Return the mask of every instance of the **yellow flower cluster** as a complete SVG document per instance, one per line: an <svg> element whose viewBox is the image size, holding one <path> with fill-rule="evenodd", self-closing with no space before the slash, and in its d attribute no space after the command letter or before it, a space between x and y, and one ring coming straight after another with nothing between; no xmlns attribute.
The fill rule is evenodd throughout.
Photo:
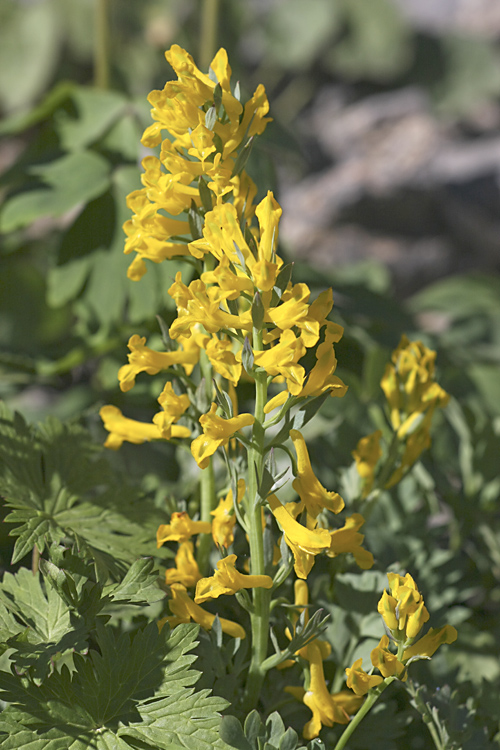
<svg viewBox="0 0 500 750"><path fill-rule="evenodd" d="M387 457L391 461L395 461L396 467L384 481L382 486L389 488L397 484L418 459L423 451L429 448L431 443L430 430L432 419L436 408L444 408L449 400L449 396L435 380L435 366L436 352L429 349L419 341L412 342L404 335L386 367L381 383L381 387L388 402L390 423L396 440L403 449L397 457ZM370 493L375 483L376 471L383 454L381 445L382 431L378 430L361 439L352 454L355 460L357 469L362 481L362 498L366 498Z"/></svg>
<svg viewBox="0 0 500 750"><path fill-rule="evenodd" d="M348 687L352 689L357 696L363 696L371 689L381 684L386 677L397 677L404 681L407 677L407 667L412 660L432 657L440 645L453 643L457 637L457 631L453 626L447 625L437 629L431 628L425 635L415 642L417 636L429 618L429 614L424 604L423 598L410 574L403 576L393 573L388 573L390 594L385 589L378 605L378 612L382 616L387 632L381 639L377 647L371 651L372 666L380 671L381 676L368 674L361 667L362 659L356 660L351 668L346 669ZM395 654L390 648L391 643L397 649Z"/></svg>

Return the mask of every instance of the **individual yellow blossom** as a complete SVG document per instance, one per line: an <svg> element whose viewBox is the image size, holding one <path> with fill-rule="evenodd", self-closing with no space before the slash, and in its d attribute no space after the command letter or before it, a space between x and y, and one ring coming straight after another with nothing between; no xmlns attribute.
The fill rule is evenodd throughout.
<svg viewBox="0 0 500 750"><path fill-rule="evenodd" d="M390 595L385 589L381 599L378 604L378 611L387 626L397 640L404 641L417 635L423 625L429 618L429 614L424 604L423 599L411 575L407 573L404 577L394 573L388 573Z"/></svg>
<svg viewBox="0 0 500 750"><path fill-rule="evenodd" d="M418 459L422 453L430 447L431 443L430 430L432 419L432 412L430 411L425 414L423 419L419 424L417 429L406 437L404 450L400 460L400 464L391 475L384 486L388 489L398 483L407 471Z"/></svg>
<svg viewBox="0 0 500 750"><path fill-rule="evenodd" d="M298 430L290 430L290 436L294 445L297 456L297 475L292 484L293 488L297 492L306 508L308 515L315 519L325 509L337 514L344 508L345 503L339 494L335 492L328 492L321 484L314 474L312 468L309 456L304 438Z"/></svg>
<svg viewBox="0 0 500 750"><path fill-rule="evenodd" d="M264 408L264 413L268 414L278 407L283 405L286 402L290 395L287 390L284 390L279 393L268 401Z"/></svg>
<svg viewBox="0 0 500 750"><path fill-rule="evenodd" d="M184 541L179 546L175 559L176 567L167 569L165 576L165 581L168 586L174 583L180 583L187 588L196 585L197 581L202 578L199 568L193 553L193 544L189 541Z"/></svg>
<svg viewBox="0 0 500 750"><path fill-rule="evenodd" d="M331 543L330 534L326 529L308 529L296 521L286 507L282 505L275 495L270 495L267 499L272 512L279 524L285 536L285 541L293 553L295 562L294 568L297 576L302 579L306 579L314 563L314 556L328 549Z"/></svg>
<svg viewBox="0 0 500 750"><path fill-rule="evenodd" d="M286 330L296 326L301 330L301 337L306 347L313 347L317 342L319 337L320 323L310 311L312 307L307 304L310 296L310 291L306 283L295 284L291 289L284 292L281 303L276 307L267 310L265 320L273 323L281 330ZM329 290L330 294L330 308L333 303L331 299L331 290ZM328 294L324 292L324 297Z"/></svg>
<svg viewBox="0 0 500 750"><path fill-rule="evenodd" d="M436 629L432 628L421 638L415 643L404 650L403 658L405 661L416 656L432 657L440 645L446 644L450 644L456 641L457 637L457 631L452 625L447 625Z"/></svg>
<svg viewBox="0 0 500 750"><path fill-rule="evenodd" d="M331 543L326 555L333 557L343 553L352 553L356 562L361 569L368 569L372 567L374 562L373 554L361 546L364 539L364 535L358 533L358 529L365 523L364 518L360 513L355 513L346 519L344 527L330 532L331 536Z"/></svg>
<svg viewBox="0 0 500 750"><path fill-rule="evenodd" d="M215 518L212 522L212 536L215 544L219 546L228 549L234 540L234 527L236 523L236 516L234 512L234 503L232 490L229 491L225 498L221 498L216 509L210 513ZM237 495L237 502L240 503L245 491L245 483L243 479L238 480Z"/></svg>
<svg viewBox="0 0 500 750"><path fill-rule="evenodd" d="M317 347L315 356L317 361L307 377L307 381L298 395L301 397L312 397L317 396L329 389L332 397L341 397L345 395L347 387L339 377L334 375L337 365L337 361L334 349L333 344L339 341L343 333L342 327L327 320L326 325L325 340Z"/></svg>
<svg viewBox="0 0 500 750"><path fill-rule="evenodd" d="M129 364L121 367L118 373L120 388L124 393L134 388L136 375L144 371L151 376L176 364L193 367L199 361L199 350L185 351L180 349L176 351L160 353L153 350L146 346L146 338L134 335L129 338L128 347L131 351L128 356Z"/></svg>
<svg viewBox="0 0 500 750"><path fill-rule="evenodd" d="M134 444L141 444L148 441L162 438L161 432L157 425L152 423L145 423L130 419L125 417L119 408L111 405L106 405L101 408L99 413L104 425L105 429L110 433L104 443L105 447L115 450L119 449L124 441L130 442ZM175 438L183 438L190 437L191 433L187 427L172 424L170 437Z"/></svg>
<svg viewBox="0 0 500 750"><path fill-rule="evenodd" d="M214 599L224 594L233 594L244 588L264 588L268 589L272 587L273 581L271 577L266 575L246 575L237 571L235 567L237 556L234 554L220 560L217 564L217 569L212 577L204 578L197 582L195 597L195 603L200 604L210 599Z"/></svg>
<svg viewBox="0 0 500 750"><path fill-rule="evenodd" d="M307 691L303 688L299 687L286 686L284 690L309 707L313 714L313 718L303 727L303 737L308 740L317 737L323 725L328 726L332 726L335 721L335 719L329 724L331 713L338 717L343 717L345 721L337 722L344 724L348 723L350 717L358 711L362 704L364 699L354 695L352 691L348 690L342 690L333 694L328 693L333 704L333 711L329 701L326 708L317 705L311 691ZM344 716L348 717L347 722ZM305 699L307 695L307 703Z"/></svg>
<svg viewBox="0 0 500 750"><path fill-rule="evenodd" d="M215 371L230 382L235 386L238 384L242 371L242 363L238 362L232 350L233 344L230 339L220 339L214 334L207 344L205 351Z"/></svg>
<svg viewBox="0 0 500 750"><path fill-rule="evenodd" d="M292 330L290 329L283 332L280 336L279 343L267 350L254 350L254 361L256 365L263 368L269 375L276 376L282 375L286 380L288 391L293 395L300 393L303 383L305 375L305 371L303 366L297 363L306 352L305 346L301 338L297 338Z"/></svg>
<svg viewBox="0 0 500 750"><path fill-rule="evenodd" d="M374 483L376 465L382 456L382 450L380 446L380 440L382 436L382 431L378 430L359 440L356 449L352 454L355 460L357 470L363 482L363 488L361 497L364 499L369 495Z"/></svg>
<svg viewBox="0 0 500 750"><path fill-rule="evenodd" d="M202 533L207 534L211 532L211 523L202 521L192 521L187 512L174 512L171 516L170 524L163 524L159 526L157 533L157 548L161 547L165 542L170 541L184 542L189 540L191 536Z"/></svg>
<svg viewBox="0 0 500 750"><path fill-rule="evenodd" d="M200 417L200 423L204 432L194 440L191 445L191 452L199 467L203 469L208 466L210 457L216 452L219 447L227 445L230 439L237 431L246 426L252 425L255 420L254 416L247 413L228 419L221 417L216 414L217 408L217 403L212 403L210 411L206 414Z"/></svg>
<svg viewBox="0 0 500 750"><path fill-rule="evenodd" d="M174 391L171 383L168 381L158 399L158 401L164 410L153 417L153 423L157 425L163 438L170 439L174 423L181 417L190 405L190 400L187 394L177 395Z"/></svg>
<svg viewBox="0 0 500 750"><path fill-rule="evenodd" d="M233 315L219 308L221 303L230 294L215 286L208 287L199 279L192 281L188 287L182 283L180 271L178 272L174 283L167 292L175 300L178 311L178 318L172 323L169 332L174 340L180 335L188 336L195 325L200 324L210 333L215 333L222 329L237 329L252 330L251 312L240 315Z"/></svg>
<svg viewBox="0 0 500 750"><path fill-rule="evenodd" d="M333 726L334 723L345 724L349 723L349 716L339 700L335 701L327 688L324 676L322 655L318 644L314 641L307 646L307 656L310 666L310 683L302 700L311 711L313 715L311 720L304 726L303 733L304 738L308 740L318 736L322 726Z"/></svg>
<svg viewBox="0 0 500 750"><path fill-rule="evenodd" d="M384 679L378 675L369 675L361 668L362 658L360 658L356 661L355 661L351 668L346 668L347 680L347 686L352 689L357 696L363 696L372 688L380 684Z"/></svg>
<svg viewBox="0 0 500 750"><path fill-rule="evenodd" d="M238 298L243 291L253 295L254 289L252 282L246 275L235 273L231 270L230 262L227 256L223 256L216 268L212 271L205 272L201 275L201 279L206 285L211 284L216 284L226 293L226 299L233 300Z"/></svg>
<svg viewBox="0 0 500 750"><path fill-rule="evenodd" d="M401 439L410 431L415 421L425 412L433 412L436 407L445 407L450 397L436 382L434 373L436 353L426 347L420 342L410 342L404 334L399 344L392 356L392 364L387 365L381 384L389 405L391 422L394 429L398 431L398 435Z"/></svg>
<svg viewBox="0 0 500 750"><path fill-rule="evenodd" d="M377 647L371 651L371 661L373 666L379 670L384 678L395 675L400 676L405 668L404 664L398 660L396 655L389 650L389 637L385 634L381 639ZM403 681L406 680L406 676L405 676Z"/></svg>
<svg viewBox="0 0 500 750"><path fill-rule="evenodd" d="M206 630L211 630L216 616L208 612L191 600L184 586L180 583L173 583L170 587L172 598L168 600L169 606L172 616L168 616L159 621L158 625L160 630L167 621L172 628L181 623L187 623L192 620L197 623ZM222 631L235 638L245 639L246 635L244 628L240 625L224 618L219 618Z"/></svg>

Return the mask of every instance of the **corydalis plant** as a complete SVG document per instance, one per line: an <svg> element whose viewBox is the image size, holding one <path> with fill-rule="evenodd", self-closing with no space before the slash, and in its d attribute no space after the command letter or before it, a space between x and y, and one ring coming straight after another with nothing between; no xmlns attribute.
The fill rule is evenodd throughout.
<svg viewBox="0 0 500 750"><path fill-rule="evenodd" d="M165 373L167 381L158 398L160 409L148 424L126 418L115 406L103 406L101 415L109 435L105 445L117 449L123 441L174 440L188 447L200 471L199 519L180 509L158 528L157 544L176 543L175 566L166 571L169 611L159 625L196 622L208 630L214 627L221 597L235 596L240 622L217 617L219 631L241 640L250 634L250 661L241 693L233 697L237 707L247 712L256 705L268 671L298 660L304 667L305 687L290 691L314 712L304 734L309 739L317 736L323 724L346 723L361 701L348 690L330 696L323 675L323 660L329 656L329 645L318 638L325 626L318 612L307 622L307 579L318 555L332 557L350 552L361 569L371 568L374 556L362 546L364 518L359 512L335 522L346 506L338 493L325 489L314 473L302 427L314 416L327 396L343 397L346 387L336 374L335 346L344 330L328 318L333 305L332 290L323 291L314 301L306 284L292 282L292 268L276 253L281 208L271 192L255 205L257 189L244 169L254 138L267 127L268 102L262 85L244 105L240 100L239 86L231 87L231 72L224 49L217 52L207 76L200 72L187 52L174 45L165 55L179 78L149 96L154 122L143 135L144 146L161 146L159 156L144 159L143 188L129 195L128 204L135 214L126 224L126 253L136 252L127 275L138 282L147 270L147 262L185 258L186 272L178 272L169 290L178 313L165 334L168 350L157 353L138 335L131 336L129 362L118 371L121 391L130 391L138 375ZM302 618L288 627L289 647L282 648L274 635L275 655L269 656L271 609L283 602L274 593L293 573L296 578L296 611ZM277 454L290 463L297 501L284 503L278 494L289 478L289 470L277 465ZM215 486L223 468L226 478Z"/></svg>

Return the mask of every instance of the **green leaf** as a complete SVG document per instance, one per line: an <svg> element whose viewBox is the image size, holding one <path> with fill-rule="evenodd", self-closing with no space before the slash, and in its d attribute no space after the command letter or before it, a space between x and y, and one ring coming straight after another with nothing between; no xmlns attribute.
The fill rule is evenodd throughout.
<svg viewBox="0 0 500 750"><path fill-rule="evenodd" d="M113 602L121 602L131 604L149 604L164 598L164 593L158 588L158 571L154 570L155 563L152 558L147 558L135 561L121 582L105 589L105 593L110 595Z"/></svg>
<svg viewBox="0 0 500 750"><path fill-rule="evenodd" d="M107 161L93 152L76 152L62 157L51 163L31 167L30 173L39 177L46 187L33 189L15 195L7 199L0 217L0 227L2 232L9 232L27 226L40 217L59 217L81 202L86 202L100 195L108 188L110 167Z"/></svg>
<svg viewBox="0 0 500 750"><path fill-rule="evenodd" d="M220 735L224 742L238 750L252 750L252 746L247 739L240 723L236 717L229 715L222 717L220 728Z"/></svg>
<svg viewBox="0 0 500 750"><path fill-rule="evenodd" d="M0 408L0 491L6 496L6 504L13 510L5 520L16 525L11 534L18 537L14 551L14 561L18 561L36 545L42 552L47 540L58 543L64 536L70 538L102 569L113 575L118 575L125 565L150 552L157 526L161 521L161 514L154 507L152 501L138 500L136 491L124 485L122 479L116 474L86 431L78 425L66 426L54 419L49 419L35 430L30 429L19 415L12 418L5 409Z"/></svg>
<svg viewBox="0 0 500 750"><path fill-rule="evenodd" d="M24 567L15 574L5 573L0 589L0 602L14 620L14 629L5 640L9 646L15 649L10 658L20 673L29 670L33 678L44 679L59 659L87 648L86 632L81 623L72 622L68 607L52 587L48 587L46 592L43 591L39 574L34 575Z"/></svg>
<svg viewBox="0 0 500 750"><path fill-rule="evenodd" d="M114 91L88 87L80 87L75 90L72 98L76 109L76 116L63 112L59 112L58 129L63 149L70 151L78 151L92 144L105 134L126 110L129 103L124 96Z"/></svg>
<svg viewBox="0 0 500 750"><path fill-rule="evenodd" d="M101 750L112 748L186 748L190 750L206 750L223 746L218 737L219 713L227 704L224 700L210 696L207 690L195 692L193 685L200 675L189 667L195 658L187 653L195 646L197 625L181 625L169 634L165 627L160 634L155 622L131 635L117 632L109 626L97 625L96 648L91 648L86 656L75 654L73 674L65 667L51 675L39 686L14 674L0 672L0 695L9 705L2 715L0 726L0 747L22 747L16 737L22 737L26 747L33 747L42 750L61 750L91 747Z"/></svg>

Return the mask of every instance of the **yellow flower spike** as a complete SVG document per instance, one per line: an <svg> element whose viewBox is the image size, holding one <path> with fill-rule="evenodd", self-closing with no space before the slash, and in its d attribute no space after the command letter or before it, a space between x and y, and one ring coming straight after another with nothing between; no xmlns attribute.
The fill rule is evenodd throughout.
<svg viewBox="0 0 500 750"><path fill-rule="evenodd" d="M441 644L450 644L456 641L457 637L457 630L452 626L446 625L438 629L431 628L426 635L425 635L414 644L405 649L403 656L405 662L409 659L416 656L432 657Z"/></svg>
<svg viewBox="0 0 500 750"><path fill-rule="evenodd" d="M164 410L153 417L153 422L159 428L162 438L170 439L172 432L172 426L184 413L190 405L190 400L187 394L177 395L174 391L171 383L167 382L157 401ZM190 437L190 431L187 427L188 434Z"/></svg>
<svg viewBox="0 0 500 750"><path fill-rule="evenodd" d="M211 532L211 523L202 521L192 521L187 512L174 512L171 516L170 524L163 524L159 526L157 533L157 548L161 547L165 542L170 541L184 542L189 540L191 536L202 533L207 534Z"/></svg>
<svg viewBox="0 0 500 750"><path fill-rule="evenodd" d="M289 329L283 332L280 336L279 343L269 349L262 351L254 350L254 360L256 365L263 368L269 375L276 376L282 375L286 379L287 389L293 395L299 394L302 388L305 375L305 369L297 362L306 354L306 349L304 344L301 339L296 337L293 331Z"/></svg>
<svg viewBox="0 0 500 750"><path fill-rule="evenodd" d="M168 622L173 627L180 623L187 623L191 620L197 623L206 630L211 630L216 616L208 612L191 600L184 586L179 583L173 583L170 587L172 597L168 603L173 616L164 618L159 622L160 629L164 622ZM245 630L238 624L224 618L219 618L222 631L235 638L245 639L246 635Z"/></svg>
<svg viewBox="0 0 500 750"><path fill-rule="evenodd" d="M345 520L344 527L331 532L331 541L330 548L327 552L327 556L334 557L342 553L351 553L359 567L363 569L368 569L372 567L374 562L373 554L361 546L364 539L364 535L358 533L358 529L365 523L364 519L361 514L355 513Z"/></svg>
<svg viewBox="0 0 500 750"><path fill-rule="evenodd" d="M176 568L167 569L165 576L165 581L168 586L174 583L180 583L187 588L194 586L202 577L193 553L193 544L189 540L181 543L177 552L175 559Z"/></svg>
<svg viewBox="0 0 500 750"><path fill-rule="evenodd" d="M375 477L375 469L378 462L382 456L382 450L380 446L380 440L382 436L382 431L378 430L359 440L356 449L352 453L356 463L357 470L363 482L362 499L366 498L369 494L373 486Z"/></svg>
<svg viewBox="0 0 500 750"><path fill-rule="evenodd" d="M186 365L192 369L199 359L199 350L187 351L180 350L161 353L155 351L146 346L146 338L136 335L132 335L129 340L128 345L130 352L128 356L129 364L121 367L118 373L121 392L127 392L134 387L136 376L143 371L150 375L156 375L161 371L169 368L176 364Z"/></svg>
<svg viewBox="0 0 500 750"><path fill-rule="evenodd" d="M371 661L373 666L379 670L384 678L395 675L399 676L405 669L404 664L398 660L396 655L389 650L389 637L385 634L381 639L377 647L371 651ZM404 679L406 681L406 675Z"/></svg>
<svg viewBox="0 0 500 750"><path fill-rule="evenodd" d="M321 484L314 474L312 468L305 441L301 433L297 430L290 430L290 436L294 445L297 456L297 476L291 485L299 495L306 508L309 515L316 518L325 508L336 514L340 512L344 507L345 503L338 493L334 492L328 492Z"/></svg>
<svg viewBox="0 0 500 750"><path fill-rule="evenodd" d="M110 433L107 438L104 444L105 447L115 450L119 449L124 441L130 442L134 444L141 444L148 441L162 438L161 432L156 424L139 422L125 417L119 408L111 405L106 405L101 408L99 413L104 425L105 429ZM181 438L190 436L190 430L184 426L173 425L171 429L171 433L170 437L176 437Z"/></svg>
<svg viewBox="0 0 500 750"><path fill-rule="evenodd" d="M217 408L217 403L212 403L210 411L206 414L200 417L200 423L204 432L194 440L191 445L191 452L199 467L203 469L207 467L211 456L216 452L219 447L227 445L230 439L237 431L246 426L252 425L255 420L254 416L250 414L244 414L228 419L224 419L216 414Z"/></svg>
<svg viewBox="0 0 500 750"><path fill-rule="evenodd" d="M364 696L372 688L383 682L383 678L378 675L369 675L361 668L362 658L355 661L351 668L346 668L347 680L347 686L358 696Z"/></svg>
<svg viewBox="0 0 500 750"><path fill-rule="evenodd" d="M225 498L221 498L216 509L210 513L215 518L212 522L212 536L216 545L228 549L234 540L234 527L236 523L236 516L234 512L234 503L232 490L229 491ZM238 480L237 495L237 502L240 503L245 493L245 483L243 479Z"/></svg>
<svg viewBox="0 0 500 750"><path fill-rule="evenodd" d="M233 594L244 588L263 588L268 589L272 587L273 581L271 577L266 575L246 575L237 571L235 567L237 556L234 554L220 560L217 564L217 569L212 577L204 578L197 582L195 597L195 604L201 604L210 599L217 598L224 594Z"/></svg>
<svg viewBox="0 0 500 750"><path fill-rule="evenodd" d="M214 334L207 344L205 351L215 371L235 386L237 385L240 379L242 371L242 363L238 362L232 350L233 344L231 340L227 339L220 339Z"/></svg>
<svg viewBox="0 0 500 750"><path fill-rule="evenodd" d="M318 529L310 530L298 523L278 499L275 495L270 495L267 499L272 512L282 529L285 536L285 541L293 553L295 562L294 568L297 576L302 579L306 579L314 563L314 556L330 548L330 533L325 529Z"/></svg>

